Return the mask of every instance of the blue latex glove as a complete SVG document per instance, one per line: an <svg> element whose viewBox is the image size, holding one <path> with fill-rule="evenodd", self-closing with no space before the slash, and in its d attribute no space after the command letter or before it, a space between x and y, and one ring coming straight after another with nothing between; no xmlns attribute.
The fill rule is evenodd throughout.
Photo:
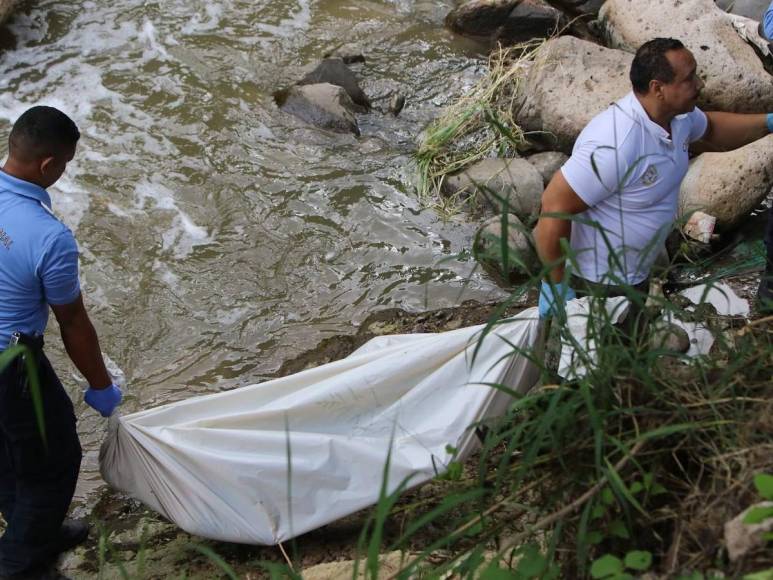
<svg viewBox="0 0 773 580"><path fill-rule="evenodd" d="M115 407L119 405L122 399L122 391L117 385L113 384L103 389L96 389L89 387L83 396L86 403L100 413L104 417L109 417L113 412Z"/></svg>
<svg viewBox="0 0 773 580"><path fill-rule="evenodd" d="M576 294L574 290L566 284L562 283L557 283L551 284L546 281L542 281L541 285L538 305L539 315L540 319L546 319L557 313L556 303L558 299L563 303L576 298Z"/></svg>

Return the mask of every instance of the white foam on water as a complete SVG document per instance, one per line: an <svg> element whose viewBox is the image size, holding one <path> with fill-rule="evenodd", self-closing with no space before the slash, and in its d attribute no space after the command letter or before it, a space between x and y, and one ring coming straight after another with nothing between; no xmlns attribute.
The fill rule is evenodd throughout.
<svg viewBox="0 0 773 580"><path fill-rule="evenodd" d="M152 269L157 274L159 279L169 288L173 288L177 291L184 287L180 283L180 278L170 270L166 264L157 259L154 261Z"/></svg>
<svg viewBox="0 0 773 580"><path fill-rule="evenodd" d="M187 35L195 34L201 32L205 32L217 29L221 21L223 10L222 4L214 3L204 5L204 15L197 11L192 16L187 24L181 28L181 33Z"/></svg>
<svg viewBox="0 0 773 580"><path fill-rule="evenodd" d="M183 258L189 255L195 246L208 244L212 242L212 238L204 228L198 225L182 210L178 207L173 191L159 182L160 176L153 175L148 179L139 182L135 187L136 200L135 211L142 213L146 213L155 209L167 210L173 212L170 227L162 233L163 250L173 250L174 258Z"/></svg>
<svg viewBox="0 0 773 580"><path fill-rule="evenodd" d="M140 32L137 37L140 42L144 44L147 48L143 53L143 60L147 62L148 61L153 60L159 56L163 58L168 58L169 55L163 45L158 42L156 38L156 29L152 22L146 19Z"/></svg>
<svg viewBox="0 0 773 580"><path fill-rule="evenodd" d="M90 194L79 185L76 168L68 167L68 172L61 177L54 186L49 188L52 202L52 208L56 216L71 229L75 231L89 208L90 204Z"/></svg>

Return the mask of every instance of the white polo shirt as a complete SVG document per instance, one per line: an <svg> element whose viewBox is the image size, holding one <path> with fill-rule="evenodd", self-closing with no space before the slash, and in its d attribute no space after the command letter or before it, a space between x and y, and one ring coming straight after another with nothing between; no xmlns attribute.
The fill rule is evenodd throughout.
<svg viewBox="0 0 773 580"><path fill-rule="evenodd" d="M676 216L679 189L688 167L688 146L705 134L708 122L705 114L696 107L692 112L675 117L671 123L671 135L650 119L632 91L592 120L583 130L576 141L570 158L560 170L574 191L590 207L572 222L571 242L573 273L590 281L612 284L638 284L648 277L653 263L663 244Z"/></svg>

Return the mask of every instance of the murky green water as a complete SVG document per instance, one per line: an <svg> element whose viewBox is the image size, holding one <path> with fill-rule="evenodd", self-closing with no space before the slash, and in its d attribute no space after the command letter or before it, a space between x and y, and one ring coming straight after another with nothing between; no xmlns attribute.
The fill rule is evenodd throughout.
<svg viewBox="0 0 773 580"><path fill-rule="evenodd" d="M482 70L474 48L457 40L441 26L453 0L404 0L369 2L360 0L166 1L119 0L110 2L48 0L26 6L7 26L17 43L0 54L0 128L6 136L12 121L33 103L58 106L75 118L84 136L67 175L52 190L55 211L73 228L81 246L83 290L106 352L126 373L129 383L124 413L260 379L291 357L331 335L350 333L368 313L384 307L435 308L456 304L474 263L447 258L469 246L474 227L461 221L445 222L417 202L412 185L411 155L417 135L442 106L473 83ZM271 93L299 79L325 52L345 42L359 43L368 60L355 68L367 93L383 110L395 90L407 96L407 107L398 118L376 112L359 117L363 137L336 135L313 129L277 110ZM83 404L55 332L50 333L50 350L76 401L87 455L80 496L99 481L94 469L103 422ZM502 296L492 281L475 272L462 297L483 300Z"/></svg>

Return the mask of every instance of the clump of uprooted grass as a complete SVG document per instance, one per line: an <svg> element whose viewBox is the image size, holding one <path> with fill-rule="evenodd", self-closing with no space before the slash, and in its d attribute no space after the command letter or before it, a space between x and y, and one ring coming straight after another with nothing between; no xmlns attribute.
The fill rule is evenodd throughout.
<svg viewBox="0 0 773 580"><path fill-rule="evenodd" d="M533 55L545 41L534 41L529 43L506 47L500 46L492 52L489 61L489 71L469 93L449 108L425 131L416 156L419 174L419 195L426 204L447 213L454 213L462 201L452 197L439 196L445 178L471 164L496 152L500 157L527 146L526 136L513 117L516 101L527 67L531 65Z"/></svg>

